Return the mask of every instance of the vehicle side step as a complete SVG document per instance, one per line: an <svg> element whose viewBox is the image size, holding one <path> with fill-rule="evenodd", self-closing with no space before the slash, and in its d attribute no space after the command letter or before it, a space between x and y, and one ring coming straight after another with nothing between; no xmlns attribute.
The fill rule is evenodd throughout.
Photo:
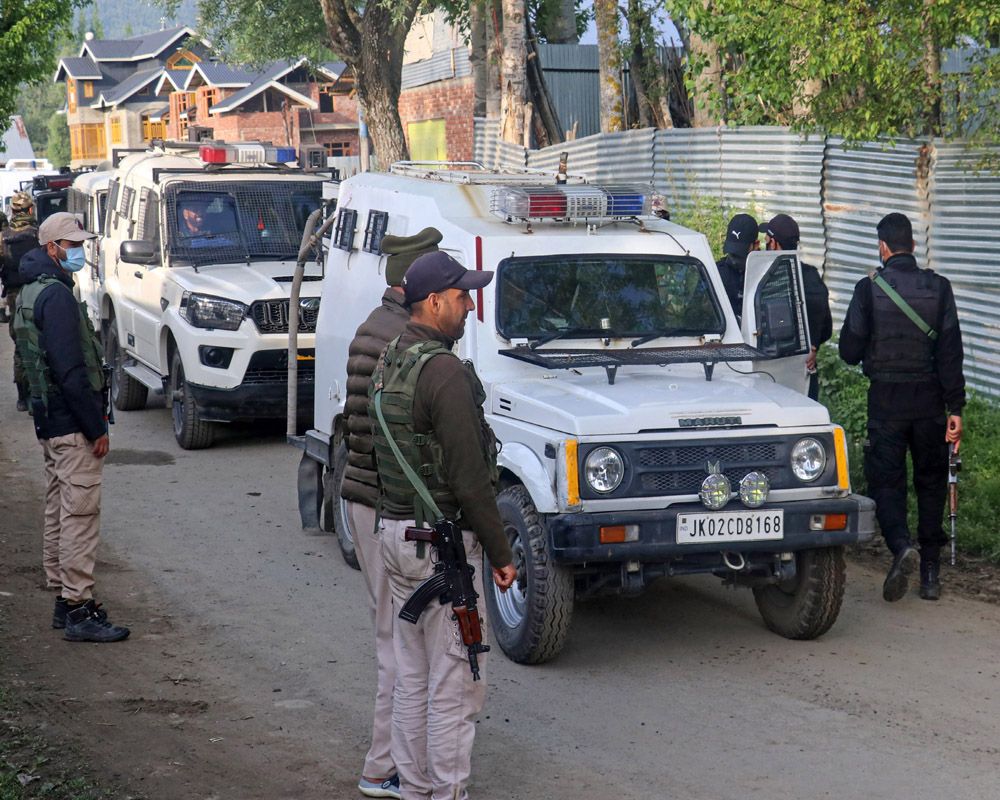
<svg viewBox="0 0 1000 800"><path fill-rule="evenodd" d="M157 395L163 395L163 383L162 379L158 374L148 367L142 364L135 362L130 362L123 365L123 369L128 375L147 387Z"/></svg>

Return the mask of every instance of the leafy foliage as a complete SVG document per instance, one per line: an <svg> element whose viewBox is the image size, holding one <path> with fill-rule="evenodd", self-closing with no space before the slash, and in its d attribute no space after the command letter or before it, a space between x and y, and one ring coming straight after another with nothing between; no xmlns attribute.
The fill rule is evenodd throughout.
<svg viewBox="0 0 1000 800"><path fill-rule="evenodd" d="M985 46L995 44L1000 26L1000 6L993 0L851 0L833 4L824 0L764 0L754 3L732 0L665 0L667 11L689 29L714 42L728 54L724 94L703 98L732 125L784 124L805 132L821 130L853 143L877 139L940 133L950 136L973 136L990 143L1000 142L1000 116L992 112L997 102L996 90L1000 55ZM970 45L978 47L972 72L943 74L934 64L945 48ZM689 87L707 64L695 58L689 65ZM943 124L939 112L943 105L946 112Z"/></svg>
<svg viewBox="0 0 1000 800"><path fill-rule="evenodd" d="M58 34L69 23L74 9L86 5L89 0L29 0L25 2L6 2L0 5L0 87L0 134L10 126L9 116L16 111L19 88L22 83L36 84L49 76L54 69L58 47Z"/></svg>

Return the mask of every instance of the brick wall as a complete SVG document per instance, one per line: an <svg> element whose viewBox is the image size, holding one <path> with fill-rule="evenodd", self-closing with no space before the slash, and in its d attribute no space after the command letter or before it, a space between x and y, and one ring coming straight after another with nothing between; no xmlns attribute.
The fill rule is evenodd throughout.
<svg viewBox="0 0 1000 800"><path fill-rule="evenodd" d="M437 119L445 119L447 160L472 160L474 152L473 144L474 126L473 121L474 99L474 88L472 76L443 81L406 90L401 95L399 105L400 116L409 146L408 123Z"/></svg>

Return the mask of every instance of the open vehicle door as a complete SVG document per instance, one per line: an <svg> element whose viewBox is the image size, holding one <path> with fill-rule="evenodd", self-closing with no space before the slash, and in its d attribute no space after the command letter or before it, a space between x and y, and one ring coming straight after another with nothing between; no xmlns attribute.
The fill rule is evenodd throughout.
<svg viewBox="0 0 1000 800"><path fill-rule="evenodd" d="M807 373L806 361L810 348L803 280L797 251L757 251L749 253L746 266L743 302L742 331L745 342L773 357L767 361L755 361L753 369L768 373L779 383L804 394L808 391L809 377Z"/></svg>

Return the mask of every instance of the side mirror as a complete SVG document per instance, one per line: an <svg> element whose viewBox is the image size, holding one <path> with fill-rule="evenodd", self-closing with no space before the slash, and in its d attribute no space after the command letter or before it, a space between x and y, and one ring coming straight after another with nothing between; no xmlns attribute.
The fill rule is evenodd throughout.
<svg viewBox="0 0 1000 800"><path fill-rule="evenodd" d="M159 265L160 261L159 254L153 243L142 240L134 240L121 243L119 257L122 262L143 265Z"/></svg>

